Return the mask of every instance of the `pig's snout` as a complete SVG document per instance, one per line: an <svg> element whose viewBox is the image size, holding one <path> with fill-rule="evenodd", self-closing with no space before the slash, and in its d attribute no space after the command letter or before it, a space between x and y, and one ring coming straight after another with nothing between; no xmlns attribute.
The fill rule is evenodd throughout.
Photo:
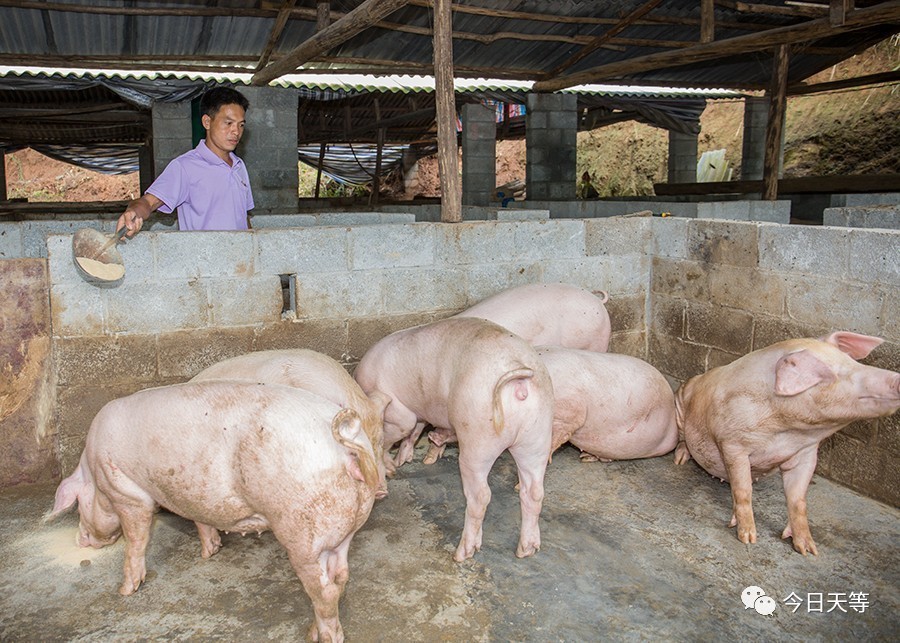
<svg viewBox="0 0 900 643"><path fill-rule="evenodd" d="M84 547L101 548L114 543L118 540L120 533L117 532L107 537L102 537L91 533L89 529L80 523L78 533L76 537L76 544L80 547Z"/></svg>

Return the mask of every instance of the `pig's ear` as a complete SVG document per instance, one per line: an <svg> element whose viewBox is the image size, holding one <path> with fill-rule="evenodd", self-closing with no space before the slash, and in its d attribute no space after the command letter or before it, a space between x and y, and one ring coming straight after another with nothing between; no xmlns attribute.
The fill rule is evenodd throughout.
<svg viewBox="0 0 900 643"><path fill-rule="evenodd" d="M807 390L820 383L833 381L835 376L830 367L807 350L801 350L781 357L775 366L775 394L781 396L795 396Z"/></svg>
<svg viewBox="0 0 900 643"><path fill-rule="evenodd" d="M844 331L840 331L819 339L835 346L855 360L864 359L875 348L884 342L882 338L870 336Z"/></svg>

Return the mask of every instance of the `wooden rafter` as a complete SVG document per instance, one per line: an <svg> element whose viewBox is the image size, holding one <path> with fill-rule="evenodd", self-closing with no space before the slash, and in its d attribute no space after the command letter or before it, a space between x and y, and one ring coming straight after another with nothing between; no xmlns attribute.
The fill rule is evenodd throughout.
<svg viewBox="0 0 900 643"><path fill-rule="evenodd" d="M534 85L534 91L554 91L580 84L600 82L609 79L669 67L675 67L758 51L781 45L800 43L875 25L900 21L900 0L895 0L864 9L858 9L848 15L843 26L837 27L831 25L828 17L808 21L785 27L774 28L766 32L735 37L710 43L700 44L684 50L661 52L600 66L565 76L554 78L549 75Z"/></svg>
<svg viewBox="0 0 900 643"><path fill-rule="evenodd" d="M811 3L804 5L778 5L751 3L728 0L717 0L718 4L738 12L762 15L764 14L773 15L790 16L804 18L818 18L828 15L830 9L826 6L817 6Z"/></svg>
<svg viewBox="0 0 900 643"><path fill-rule="evenodd" d="M296 0L284 0L278 14L266 45L259 59L255 68L257 70L264 68L268 63L274 49L283 32L291 13L291 11L296 3Z"/></svg>
<svg viewBox="0 0 900 643"><path fill-rule="evenodd" d="M811 84L800 84L787 87L787 96L796 96L859 87L876 84L887 83L896 83L900 82L900 69L880 73L833 81Z"/></svg>
<svg viewBox="0 0 900 643"><path fill-rule="evenodd" d="M305 62L316 56L324 53L359 33L406 4L408 0L367 0L358 7L324 29L317 32L310 38L274 63L268 65L253 75L252 84L263 85L283 75L294 71Z"/></svg>

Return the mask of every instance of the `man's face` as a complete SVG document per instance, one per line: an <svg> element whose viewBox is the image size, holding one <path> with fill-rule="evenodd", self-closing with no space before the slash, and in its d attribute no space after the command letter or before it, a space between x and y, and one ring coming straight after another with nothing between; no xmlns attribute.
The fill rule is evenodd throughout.
<svg viewBox="0 0 900 643"><path fill-rule="evenodd" d="M245 124L245 110L238 104L225 104L211 117L207 115L202 115L202 123L207 132L206 141L207 147L223 160L229 160L229 152L233 152L243 135Z"/></svg>

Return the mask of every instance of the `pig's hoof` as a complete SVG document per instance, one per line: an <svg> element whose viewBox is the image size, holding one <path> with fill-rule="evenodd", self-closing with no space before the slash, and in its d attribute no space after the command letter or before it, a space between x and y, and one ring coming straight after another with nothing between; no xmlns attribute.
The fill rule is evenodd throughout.
<svg viewBox="0 0 900 643"><path fill-rule="evenodd" d="M756 529L744 529L738 526L738 538L742 543L747 544L756 543L757 539Z"/></svg>
<svg viewBox="0 0 900 643"><path fill-rule="evenodd" d="M785 529L782 535L782 539L791 538L793 547L797 552L805 556L808 552L817 557L817 548L809 532L802 534L793 534L789 524Z"/></svg>
<svg viewBox="0 0 900 643"><path fill-rule="evenodd" d="M598 457L586 452L581 452L579 456L581 462L586 463L592 462L596 462L600 460Z"/></svg>
<svg viewBox="0 0 900 643"><path fill-rule="evenodd" d="M480 545L465 545L464 543L460 543L454 555L454 560L457 562L461 562L474 557L475 552L480 550Z"/></svg>
<svg viewBox="0 0 900 643"><path fill-rule="evenodd" d="M689 450L684 442L679 442L676 447L675 452L675 457L674 461L676 465L686 464L691 458Z"/></svg>
<svg viewBox="0 0 900 643"><path fill-rule="evenodd" d="M428 465L434 464L437 460L441 458L445 448L444 444L440 446L431 444L423 460L423 464Z"/></svg>
<svg viewBox="0 0 900 643"><path fill-rule="evenodd" d="M206 542L202 543L202 547L201 556L204 559L208 559L219 551L221 547L221 541L222 540L218 539L214 542Z"/></svg>
<svg viewBox="0 0 900 643"><path fill-rule="evenodd" d="M136 592L140 585L142 581L133 581L126 579L120 587L118 591L122 596L127 596L131 595Z"/></svg>
<svg viewBox="0 0 900 643"><path fill-rule="evenodd" d="M517 548L516 555L518 558L522 558L529 557L535 554L539 551L540 543L524 545L520 543Z"/></svg>

